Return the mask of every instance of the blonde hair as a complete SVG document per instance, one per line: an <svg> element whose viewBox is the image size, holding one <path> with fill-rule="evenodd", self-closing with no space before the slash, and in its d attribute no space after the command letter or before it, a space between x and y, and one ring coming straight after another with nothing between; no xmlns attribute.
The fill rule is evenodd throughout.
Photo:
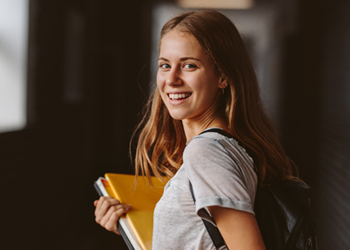
<svg viewBox="0 0 350 250"><path fill-rule="evenodd" d="M227 81L228 85L225 92L222 104L218 105L218 110L226 121L231 133L247 151L254 160L260 186L279 180L290 178L293 174L293 167L277 138L277 133L272 123L264 111L260 96L258 82L250 59L238 30L228 18L216 11L208 10L209 11L188 12L171 19L163 27L160 41L170 31L175 28L193 35L212 59L216 68ZM142 130L139 135L135 158L135 172L136 176L141 174L147 176L149 180L151 175L170 178L175 174L182 164L182 156L186 141L181 121L172 119L160 96L156 88L147 105L143 118L136 131Z"/></svg>

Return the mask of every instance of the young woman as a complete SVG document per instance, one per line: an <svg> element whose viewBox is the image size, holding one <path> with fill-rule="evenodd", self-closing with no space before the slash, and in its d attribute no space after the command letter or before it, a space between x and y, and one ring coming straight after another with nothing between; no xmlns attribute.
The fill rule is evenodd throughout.
<svg viewBox="0 0 350 250"><path fill-rule="evenodd" d="M168 21L162 29L159 47L157 86L148 104L148 110L140 126L141 130L139 137L135 160L137 176L141 174L150 177L151 173L159 177L165 176L170 179L165 188L163 196L157 205L154 215L153 249L216 249L203 223L202 218L215 223L220 231L229 249L250 250L261 250L265 248L253 211L256 190L258 185L262 186L272 182L288 178L292 175L292 167L277 138L274 128L263 110L257 80L249 57L238 31L228 18L216 11L200 11L184 13ZM115 221L131 207L114 199L104 197L95 202L97 222L108 230L118 233ZM233 135L234 140L220 133L209 131L214 127ZM190 191L190 181L196 198L195 204Z"/></svg>

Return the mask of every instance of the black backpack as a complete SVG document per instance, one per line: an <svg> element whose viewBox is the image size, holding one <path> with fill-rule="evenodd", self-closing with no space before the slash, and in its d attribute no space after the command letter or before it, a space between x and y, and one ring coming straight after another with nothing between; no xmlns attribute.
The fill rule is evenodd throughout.
<svg viewBox="0 0 350 250"><path fill-rule="evenodd" d="M270 186L258 187L256 195L254 209L257 221L267 250L316 250L317 248L314 222L310 206L311 188L302 183L290 180L285 180Z"/></svg>
<svg viewBox="0 0 350 250"><path fill-rule="evenodd" d="M267 250L317 250L317 245L315 227L310 205L311 191L310 187L303 183L291 180L285 180L269 186L262 187L258 187L256 195L254 209L257 222L259 226L264 243ZM217 249L225 249L225 243L217 227L205 220L203 221ZM233 138L230 134L220 129L210 129L203 132L216 132L224 135L228 137ZM193 199L195 201L191 183L190 186Z"/></svg>

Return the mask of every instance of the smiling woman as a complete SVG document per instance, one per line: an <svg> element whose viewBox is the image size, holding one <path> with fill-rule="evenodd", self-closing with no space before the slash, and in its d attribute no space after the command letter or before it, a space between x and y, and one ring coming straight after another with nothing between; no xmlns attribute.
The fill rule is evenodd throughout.
<svg viewBox="0 0 350 250"><path fill-rule="evenodd" d="M160 49L159 64L159 68L157 76L157 86L163 101L172 118L182 121L186 132L187 127L198 127L201 131L204 127L213 126L221 126L215 120L217 108L221 93L220 89L224 89L227 84L214 65L213 61L200 45L193 35L174 29L165 35L162 39Z"/></svg>
<svg viewBox="0 0 350 250"><path fill-rule="evenodd" d="M159 47L157 86L147 105L147 111L138 128L140 131L135 159L136 176L145 175L149 179L153 174L161 179L165 176L170 179L165 187L163 195L156 207L154 214L153 249L216 249L202 221L203 218L216 225L222 235L226 245L223 249L261 250L265 248L254 214L254 203L257 186L262 186L292 177L292 167L278 140L273 126L263 110L258 84L253 67L238 31L230 20L217 11L200 11L184 13L168 21L162 29ZM103 226L114 225L121 214L127 212L126 205L111 199L110 203L102 205L96 200L96 219ZM193 202L189 182L197 202ZM118 233L115 226L108 229Z"/></svg>

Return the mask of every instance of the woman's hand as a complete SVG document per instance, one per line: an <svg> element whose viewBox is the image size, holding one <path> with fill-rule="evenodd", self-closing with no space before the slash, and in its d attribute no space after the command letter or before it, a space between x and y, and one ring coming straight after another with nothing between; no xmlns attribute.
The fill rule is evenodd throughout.
<svg viewBox="0 0 350 250"><path fill-rule="evenodd" d="M115 199L111 197L105 197L101 196L99 200L94 201L94 204L96 208L95 211L95 221L107 230L115 233L119 235L121 234L117 228L117 222L118 220L121 215L126 213L130 210L131 206L132 205L122 204L121 205L120 201Z"/></svg>

